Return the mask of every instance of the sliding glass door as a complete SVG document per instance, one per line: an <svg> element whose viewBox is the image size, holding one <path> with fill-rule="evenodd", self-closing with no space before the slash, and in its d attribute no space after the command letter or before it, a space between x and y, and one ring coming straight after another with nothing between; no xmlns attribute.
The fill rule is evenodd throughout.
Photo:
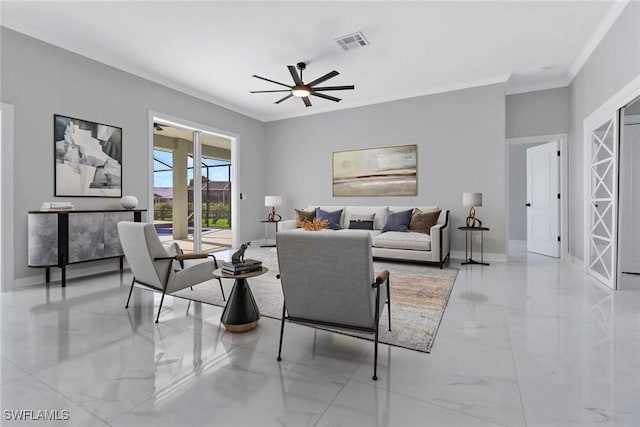
<svg viewBox="0 0 640 427"><path fill-rule="evenodd" d="M186 252L211 252L232 247L231 213L232 206L231 187L231 140L192 129L185 129L156 122L154 129L154 224L163 242L176 242Z"/></svg>

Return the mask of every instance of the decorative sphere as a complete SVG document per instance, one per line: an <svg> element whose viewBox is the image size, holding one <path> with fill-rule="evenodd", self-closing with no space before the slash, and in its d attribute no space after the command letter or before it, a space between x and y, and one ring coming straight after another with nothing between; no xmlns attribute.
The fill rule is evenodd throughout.
<svg viewBox="0 0 640 427"><path fill-rule="evenodd" d="M138 199L134 196L129 195L121 198L120 205L121 203L122 208L127 209L133 209L137 206L138 202Z"/></svg>

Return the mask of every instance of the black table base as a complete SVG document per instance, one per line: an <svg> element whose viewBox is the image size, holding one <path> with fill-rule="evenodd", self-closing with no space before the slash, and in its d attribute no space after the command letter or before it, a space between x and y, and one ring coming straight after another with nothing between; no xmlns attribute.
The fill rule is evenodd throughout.
<svg viewBox="0 0 640 427"><path fill-rule="evenodd" d="M482 265L486 265L486 266L490 265L489 263L481 262L474 260L470 258L466 261L461 263L461 265L473 264Z"/></svg>
<svg viewBox="0 0 640 427"><path fill-rule="evenodd" d="M236 278L235 282L221 317L221 322L228 331L235 332L244 332L252 329L256 327L260 316L260 312L247 281L245 278Z"/></svg>

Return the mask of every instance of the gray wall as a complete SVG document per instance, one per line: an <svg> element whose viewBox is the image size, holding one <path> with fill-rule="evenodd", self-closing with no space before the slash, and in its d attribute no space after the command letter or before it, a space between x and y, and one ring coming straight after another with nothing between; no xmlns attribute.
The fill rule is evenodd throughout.
<svg viewBox="0 0 640 427"><path fill-rule="evenodd" d="M281 210L285 218L293 218L293 208L319 204L340 205L423 205L436 204L451 211L452 229L452 250L464 251L464 234L457 230L468 214L468 209L462 206L462 192L483 192L483 207L477 208L477 214L491 230L485 237L485 252L504 254L505 170L505 98L503 85L492 85L476 88L426 96L268 123L266 137L268 142L267 161L269 168L266 192L282 195L284 205ZM400 145L418 144L418 196L386 198L332 197L332 151Z"/></svg>
<svg viewBox="0 0 640 427"><path fill-rule="evenodd" d="M506 138L511 138L568 133L569 129L570 108L569 103L569 89L566 87L506 96ZM514 145L508 145L509 167L508 198L507 202L509 211L509 240L527 240L526 201L526 149L539 144L534 144Z"/></svg>
<svg viewBox="0 0 640 427"><path fill-rule="evenodd" d="M146 80L7 29L1 28L2 101L15 106L15 160L16 168L13 178L15 195L15 278L43 275L42 271L27 268L27 211L39 208L42 202L55 200L53 184L54 169L53 152L53 114L59 114L123 127L123 194L132 194L140 200L140 207L147 207L149 187L147 170L148 160L148 111L152 110L240 135L239 152L239 191L249 194L249 199L240 202L240 223L235 225L240 229L240 239L248 240L261 235L260 221L265 211L263 204L264 123ZM119 199L91 198L59 198L72 201L77 208L96 209L119 207Z"/></svg>
<svg viewBox="0 0 640 427"><path fill-rule="evenodd" d="M569 103L569 89L561 88L538 91L514 95L507 95L506 100L506 134L507 138L564 133L568 133L569 127L570 110Z"/></svg>
<svg viewBox="0 0 640 427"><path fill-rule="evenodd" d="M640 2L630 2L623 11L618 19L569 86L571 116L570 120L569 151L569 253L579 259L583 259L584 237L584 168L589 166L584 164L583 122L587 117L628 83L640 74Z"/></svg>

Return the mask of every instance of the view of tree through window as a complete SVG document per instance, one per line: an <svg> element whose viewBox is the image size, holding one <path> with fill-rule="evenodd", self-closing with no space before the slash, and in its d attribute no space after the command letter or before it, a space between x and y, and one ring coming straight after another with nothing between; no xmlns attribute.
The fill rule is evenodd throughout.
<svg viewBox="0 0 640 427"><path fill-rule="evenodd" d="M231 163L227 161L203 157L201 164L202 188L202 227L231 227ZM159 150L154 150L154 219L158 221L173 221L173 157L171 152ZM188 200L189 226L193 226L193 158L189 156L187 167L187 181L183 184L187 186Z"/></svg>

